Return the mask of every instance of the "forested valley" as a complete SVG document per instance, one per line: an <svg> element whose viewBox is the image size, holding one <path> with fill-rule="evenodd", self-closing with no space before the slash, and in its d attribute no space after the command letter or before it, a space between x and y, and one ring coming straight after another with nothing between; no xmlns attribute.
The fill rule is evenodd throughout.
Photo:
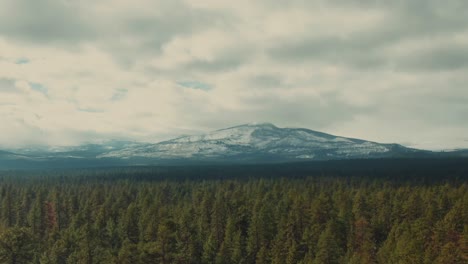
<svg viewBox="0 0 468 264"><path fill-rule="evenodd" d="M370 169L364 172L358 170L286 169L220 167L214 168L124 168L30 172L26 171L0 171L0 263L133 263L278 263L468 263L468 188L465 170L446 170L445 175L433 170L397 171Z"/></svg>

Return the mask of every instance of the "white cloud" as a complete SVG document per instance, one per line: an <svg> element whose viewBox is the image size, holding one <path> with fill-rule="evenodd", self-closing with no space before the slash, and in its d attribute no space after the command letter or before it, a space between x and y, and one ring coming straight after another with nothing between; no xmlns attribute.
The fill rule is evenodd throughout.
<svg viewBox="0 0 468 264"><path fill-rule="evenodd" d="M80 142L114 138L156 141L181 134L194 133L254 121L270 121L282 126L298 126L378 141L406 143L422 148L466 147L468 94L466 84L468 27L456 19L459 9L447 2L443 10L436 1L420 2L420 8L411 13L413 5L380 1L301 1L178 1L123 0L73 1L43 0L32 4L31 0L17 0L0 4L0 85L0 146L23 146L33 144L76 144ZM188 89L180 83L205 83L211 89ZM32 6L55 15L47 17L32 10ZM15 10L15 16L7 10Z"/></svg>

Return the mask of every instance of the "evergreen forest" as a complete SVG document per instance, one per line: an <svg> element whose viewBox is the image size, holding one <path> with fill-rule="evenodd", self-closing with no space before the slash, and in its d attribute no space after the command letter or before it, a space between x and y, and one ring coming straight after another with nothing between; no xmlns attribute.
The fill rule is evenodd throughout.
<svg viewBox="0 0 468 264"><path fill-rule="evenodd" d="M324 263L409 263L468 263L468 192L466 165L429 167L435 163L428 162L409 170L406 165L392 171L385 168L350 169L362 166L346 165L344 170L330 163L325 168L314 165L230 166L143 167L75 170L21 171L0 171L0 263L82 264L103 263L138 264L166 263L274 263L278 264L301 263L319 264Z"/></svg>

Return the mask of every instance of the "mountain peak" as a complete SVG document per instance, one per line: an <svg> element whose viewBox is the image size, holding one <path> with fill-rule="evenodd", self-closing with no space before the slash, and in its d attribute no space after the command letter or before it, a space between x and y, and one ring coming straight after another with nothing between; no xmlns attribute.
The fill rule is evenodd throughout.
<svg viewBox="0 0 468 264"><path fill-rule="evenodd" d="M175 159L230 161L280 161L303 160L318 160L385 157L398 155L401 150L390 144L383 144L362 140L341 137L302 128L280 128L270 123L261 123L255 122L218 130L199 135L181 137L163 142L113 151L101 155L101 157L112 157L127 158L138 157L162 160Z"/></svg>
<svg viewBox="0 0 468 264"><path fill-rule="evenodd" d="M248 123L231 127L226 128L217 130L214 131L222 131L234 129L243 128L263 128L278 129L278 127L271 123L265 122L250 122L252 123Z"/></svg>
<svg viewBox="0 0 468 264"><path fill-rule="evenodd" d="M267 127L273 127L277 128L278 127L273 124L268 122L253 122L245 124L245 126L250 126Z"/></svg>
<svg viewBox="0 0 468 264"><path fill-rule="evenodd" d="M404 156L421 155L426 153L394 144L381 144L374 142L337 136L303 128L282 128L270 123L261 123L255 122L218 130L199 135L185 136L157 143L110 142L66 148L58 152L53 149L12 153L0 152L0 168L3 161L16 160L20 159L34 162L46 161L69 162L73 160L77 164L93 162L97 164L101 162L108 164L163 164L167 162L215 162L236 163L279 162L313 160L350 159L397 157Z"/></svg>

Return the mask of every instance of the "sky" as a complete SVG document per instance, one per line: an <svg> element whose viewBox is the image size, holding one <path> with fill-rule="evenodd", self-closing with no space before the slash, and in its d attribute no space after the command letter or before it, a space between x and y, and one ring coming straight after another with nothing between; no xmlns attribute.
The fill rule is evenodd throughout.
<svg viewBox="0 0 468 264"><path fill-rule="evenodd" d="M182 135L195 134L251 122L270 122L280 127L302 127L343 136L428 149L468 148L468 1L462 0L283 0L40 0L0 0L0 149L43 145L70 145L114 139L155 142Z"/></svg>

